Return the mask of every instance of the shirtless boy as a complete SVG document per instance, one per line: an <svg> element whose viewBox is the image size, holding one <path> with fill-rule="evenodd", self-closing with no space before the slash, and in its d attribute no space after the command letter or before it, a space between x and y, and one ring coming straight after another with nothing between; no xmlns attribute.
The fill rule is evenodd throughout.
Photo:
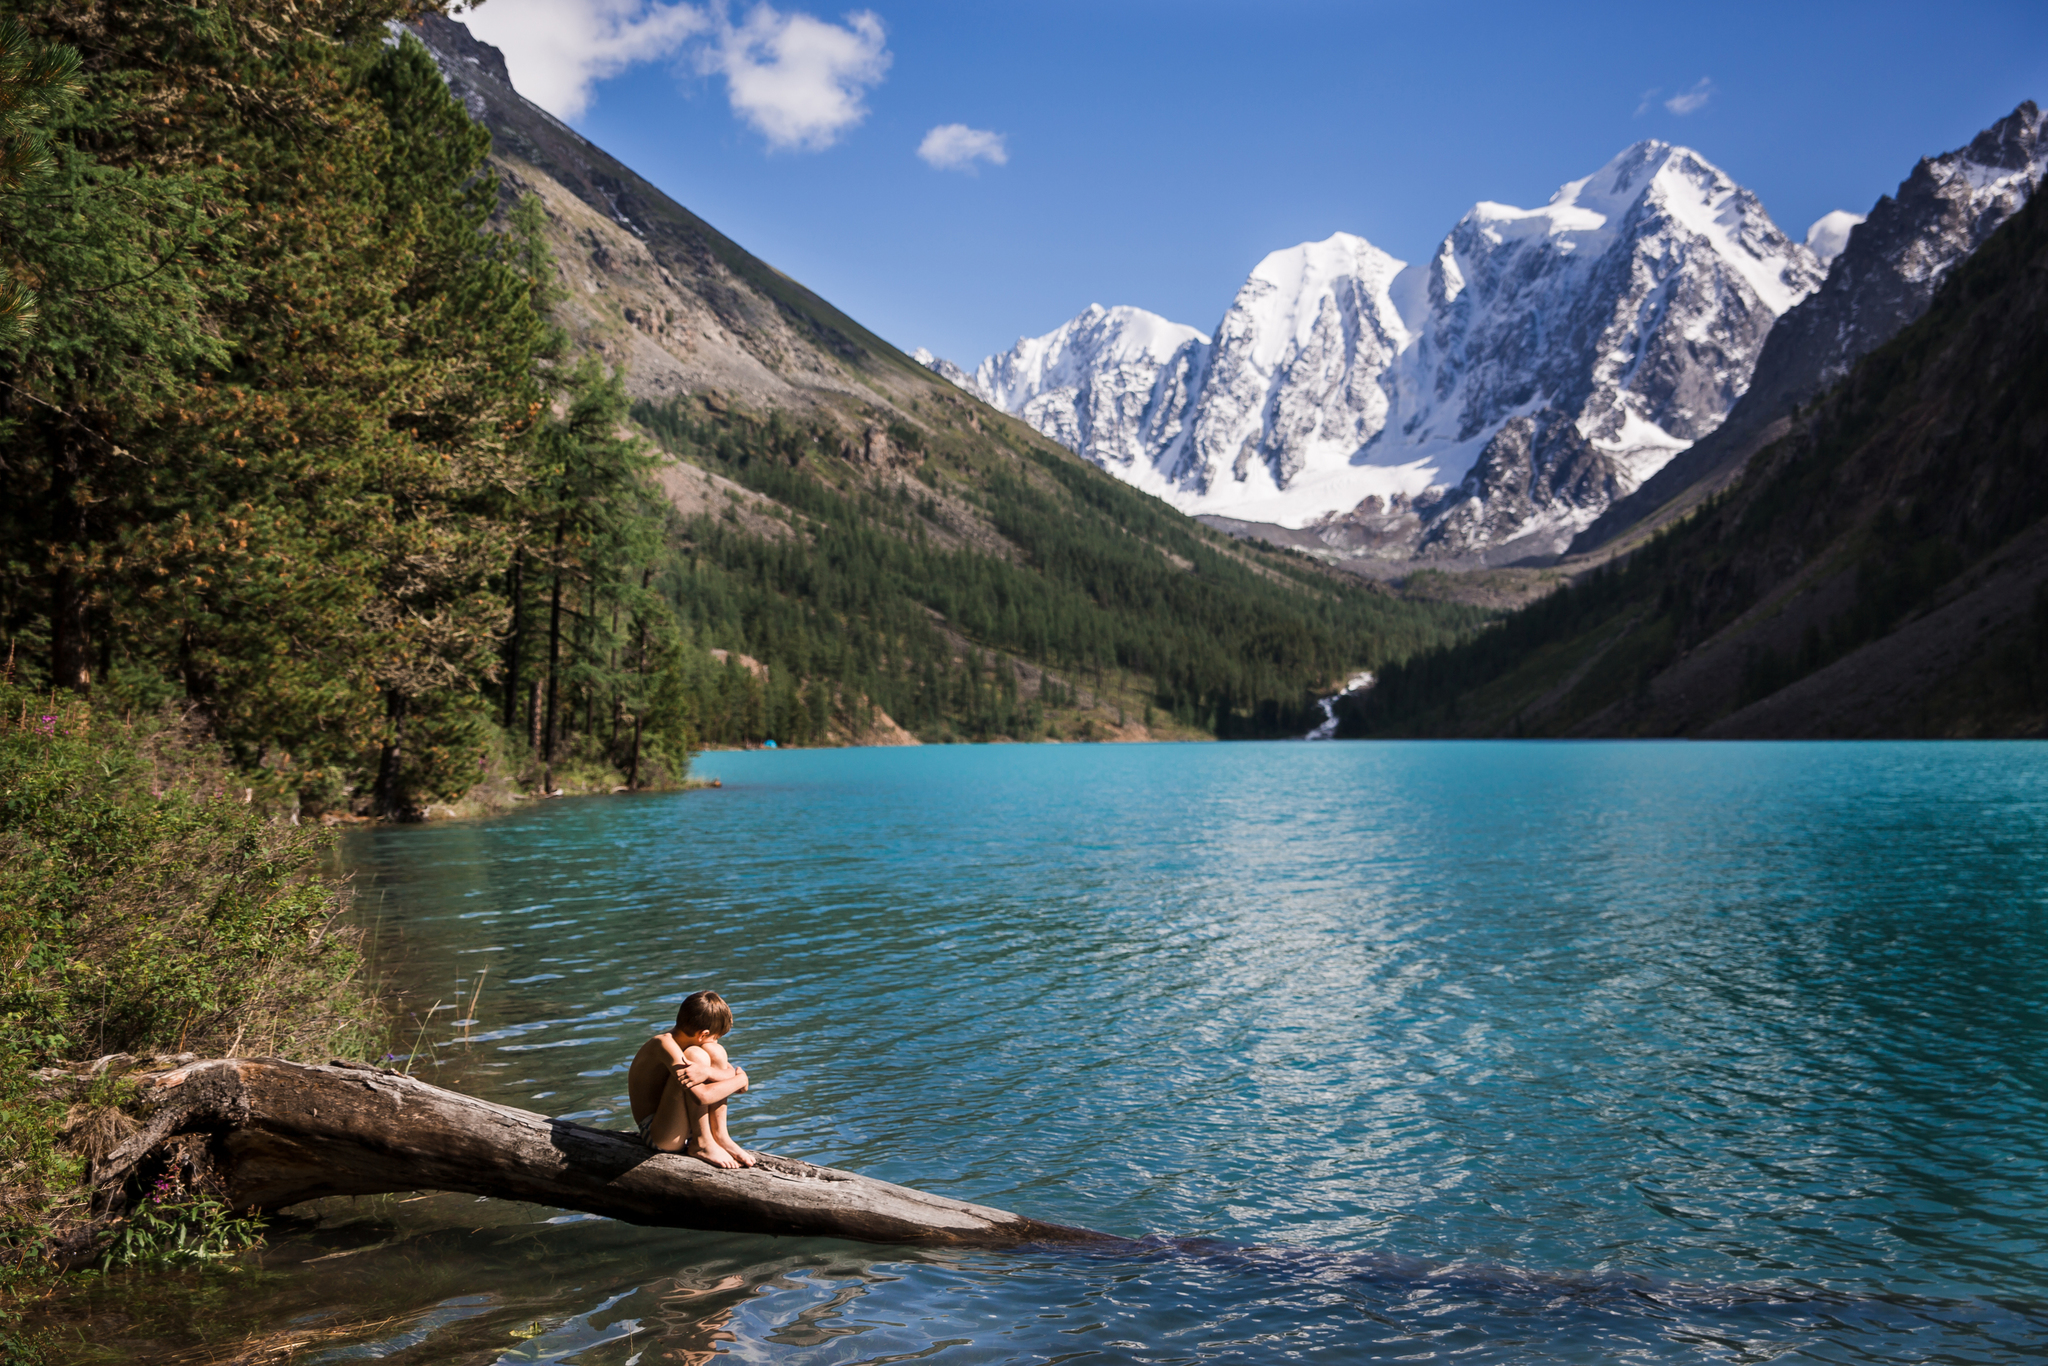
<svg viewBox="0 0 2048 1366"><path fill-rule="evenodd" d="M719 1040L734 1025L730 1008L716 992L704 991L692 994L681 1003L674 1030L654 1036L637 1052L629 1070L629 1100L641 1137L656 1151L683 1153L724 1169L755 1165L755 1158L732 1138L727 1129L727 1098L748 1088L747 1074L731 1063Z"/></svg>

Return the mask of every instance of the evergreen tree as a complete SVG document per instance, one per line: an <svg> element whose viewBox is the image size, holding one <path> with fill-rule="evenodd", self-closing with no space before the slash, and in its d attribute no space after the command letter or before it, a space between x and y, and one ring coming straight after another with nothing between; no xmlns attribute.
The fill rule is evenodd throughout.
<svg viewBox="0 0 2048 1366"><path fill-rule="evenodd" d="M385 43L377 5L276 3L224 9L156 3L119 12L24 6L34 27L75 38L87 90L52 128L53 165L29 194L0 200L0 240L41 288L56 323L0 355L0 436L17 498L6 509L4 605L11 642L46 652L48 682L84 690L111 667L129 701L181 694L200 705L239 762L316 782L359 769L374 749L378 804L393 813L468 785L506 613L501 578L524 529L522 502L532 478L532 429L545 406L538 366L556 338L539 313L533 238L485 233L498 191L483 169L489 138L455 102L418 42Z"/></svg>
<svg viewBox="0 0 2048 1366"><path fill-rule="evenodd" d="M0 195L13 194L47 168L51 160L43 129L59 101L77 93L78 56L68 48L37 42L14 20L0 20ZM24 339L33 324L36 311L35 293L28 283L17 277L0 275L0 345Z"/></svg>

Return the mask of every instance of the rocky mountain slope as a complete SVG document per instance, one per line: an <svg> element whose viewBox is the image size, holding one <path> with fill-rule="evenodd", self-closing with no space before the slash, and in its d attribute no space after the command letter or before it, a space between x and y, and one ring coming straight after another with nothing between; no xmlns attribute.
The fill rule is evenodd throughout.
<svg viewBox="0 0 2048 1366"><path fill-rule="evenodd" d="M1917 257L1943 277L1922 317L1858 361L1835 389L1800 410L1723 493L1616 564L1546 598L1471 642L1387 671L1372 691L1346 705L1345 734L1650 735L1748 737L2041 735L2048 732L2048 197L2034 196L1963 260Z"/></svg>
<svg viewBox="0 0 2048 1366"><path fill-rule="evenodd" d="M1787 312L1765 341L1747 391L1719 429L1675 458L1638 490L1617 502L1573 540L1571 551L1589 552L1634 529L1664 524L1725 485L1762 444L1782 433L1788 415L1849 373L1850 366L1923 314L1948 272L1973 252L2035 192L2048 174L2048 118L2029 100L1962 148L1920 161L1894 195L1882 197L1865 218L1831 214L1814 228L1840 242L1823 286Z"/></svg>
<svg viewBox="0 0 2048 1366"><path fill-rule="evenodd" d="M1147 396L1137 440L1099 451L1042 401L1030 360L1102 309L982 364L969 386L986 399L1187 510L1316 531L1325 543L1368 556L1476 555L1495 560L1556 551L1598 513L1720 422L1740 396L1775 319L1819 285L1824 271L1812 250L1782 234L1753 196L1691 150L1645 141L1531 210L1481 202L1463 217L1428 264L1408 266L1346 233L1270 255L1254 270L1206 347L1181 328L1188 350L1121 358L1117 390ZM1090 386L1070 368L1057 383L1081 391Z"/></svg>
<svg viewBox="0 0 2048 1366"><path fill-rule="evenodd" d="M624 368L634 397L653 399L707 393L751 409L788 408L834 417L854 443L915 400L953 394L921 367L809 290L765 264L513 89L501 52L478 41L460 23L428 13L415 28L467 109L493 133L492 161L508 197L532 193L542 201L566 299L560 316L579 345Z"/></svg>

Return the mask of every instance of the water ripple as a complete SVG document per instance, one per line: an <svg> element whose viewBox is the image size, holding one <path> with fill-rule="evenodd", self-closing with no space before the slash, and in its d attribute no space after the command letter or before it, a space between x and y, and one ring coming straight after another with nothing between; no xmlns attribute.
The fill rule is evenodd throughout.
<svg viewBox="0 0 2048 1366"><path fill-rule="evenodd" d="M399 1318L480 1293L499 1298L398 1351L463 1359L490 1332L536 1331L475 1360L1128 1361L1295 1358L1515 1361L2021 1361L2048 1339L2048 1073L2048 750L2034 745L1413 745L1000 748L708 756L722 792L555 804L492 822L357 834L347 848L390 969L425 997L462 998L489 965L471 1037L437 1024L427 1070L448 1085L624 1126L623 1063L688 989L717 985L740 1016L729 1046L757 1079L733 1126L765 1146L1057 1220L1176 1241L1108 1253L949 1258L538 1222L546 1214L497 1205L477 1234L449 1198L358 1213L441 1269L396 1291L396 1251L350 1258ZM340 1238L350 1216L330 1210L308 1244ZM537 1249L515 1266L491 1239Z"/></svg>

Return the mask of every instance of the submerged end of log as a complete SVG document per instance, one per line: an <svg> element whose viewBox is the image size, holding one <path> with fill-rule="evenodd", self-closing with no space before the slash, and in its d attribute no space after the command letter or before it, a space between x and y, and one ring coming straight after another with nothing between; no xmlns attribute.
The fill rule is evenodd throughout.
<svg viewBox="0 0 2048 1366"><path fill-rule="evenodd" d="M755 1168L732 1171L648 1148L636 1135L595 1129L451 1092L391 1070L353 1064L310 1065L275 1059L194 1060L167 1071L138 1073L141 1127L92 1166L101 1208L117 1214L140 1178L171 1167L220 1192L237 1208L272 1210L328 1196L443 1190L573 1209L636 1224L724 1232L840 1238L879 1243L984 1247L1114 1241L1106 1236L763 1152Z"/></svg>

